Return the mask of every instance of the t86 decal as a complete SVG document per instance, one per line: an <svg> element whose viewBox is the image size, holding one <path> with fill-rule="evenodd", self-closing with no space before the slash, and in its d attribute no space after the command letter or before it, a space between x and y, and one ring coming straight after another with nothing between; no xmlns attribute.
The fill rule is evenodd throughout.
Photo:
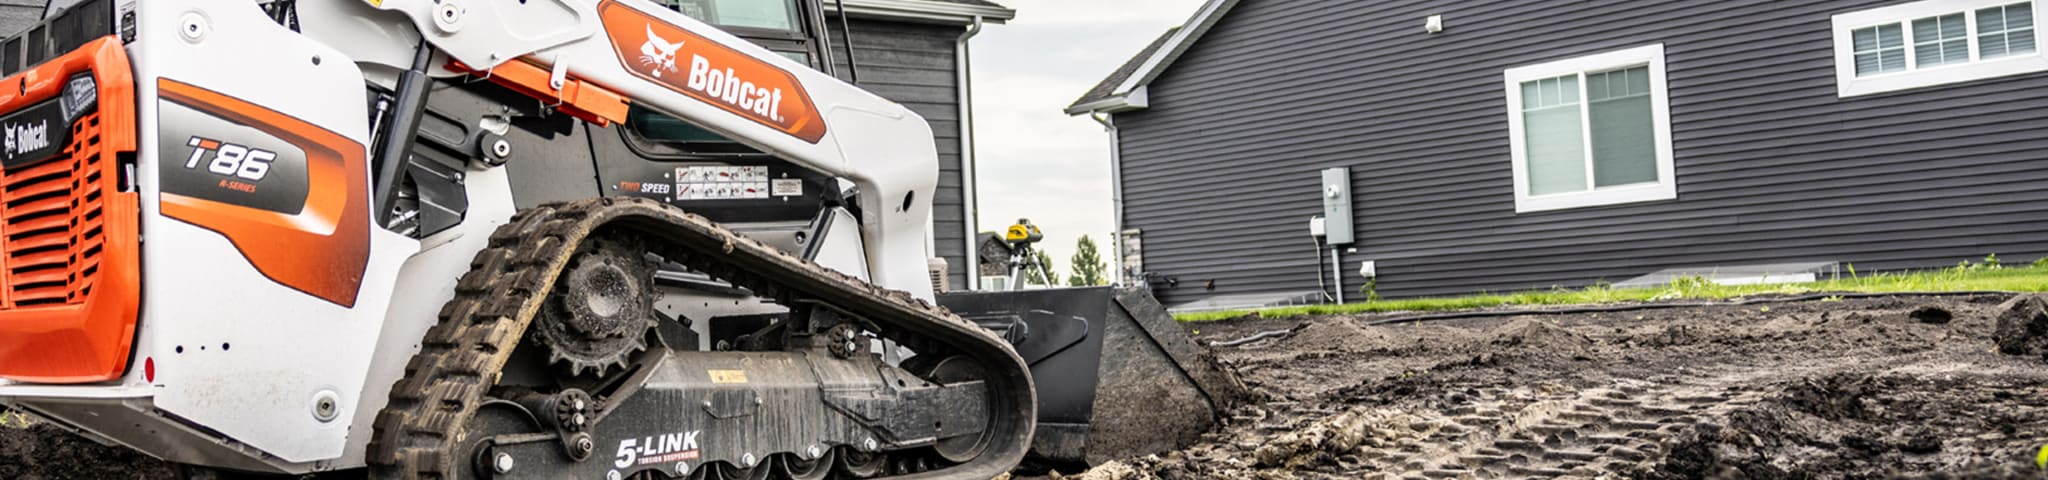
<svg viewBox="0 0 2048 480"><path fill-rule="evenodd" d="M225 235L259 272L284 285L343 306L354 306L369 253L369 216L366 151L360 143L276 111L200 87L165 79L159 81L159 156L160 208L164 215Z"/></svg>

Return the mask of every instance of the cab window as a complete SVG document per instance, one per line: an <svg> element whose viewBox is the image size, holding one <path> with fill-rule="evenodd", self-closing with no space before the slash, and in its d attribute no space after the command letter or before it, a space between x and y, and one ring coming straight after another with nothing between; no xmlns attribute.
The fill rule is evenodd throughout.
<svg viewBox="0 0 2048 480"><path fill-rule="evenodd" d="M798 11L793 0L661 0L663 4L699 20L725 27L739 27L791 31L797 31L799 26Z"/></svg>

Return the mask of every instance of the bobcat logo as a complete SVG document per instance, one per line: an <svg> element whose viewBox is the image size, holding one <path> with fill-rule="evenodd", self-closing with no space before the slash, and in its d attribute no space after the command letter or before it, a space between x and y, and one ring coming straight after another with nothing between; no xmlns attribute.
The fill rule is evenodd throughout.
<svg viewBox="0 0 2048 480"><path fill-rule="evenodd" d="M37 124L23 123L19 124L9 123L0 128L4 133L4 155L9 158L49 147L50 143L47 133L48 121L43 121Z"/></svg>
<svg viewBox="0 0 2048 480"><path fill-rule="evenodd" d="M671 43L661 38L648 26L646 32L648 39L641 47L641 55L639 60L642 65L649 68L653 76L659 78L665 72L674 72L678 71L675 60L676 53L685 42L679 41Z"/></svg>

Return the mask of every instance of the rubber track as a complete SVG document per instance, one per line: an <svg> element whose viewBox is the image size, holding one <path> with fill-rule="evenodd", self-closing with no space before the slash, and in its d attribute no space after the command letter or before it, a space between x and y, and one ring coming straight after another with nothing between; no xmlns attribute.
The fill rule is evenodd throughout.
<svg viewBox="0 0 2048 480"><path fill-rule="evenodd" d="M1025 455L1035 419L1035 400L1027 366L1005 341L942 308L796 258L667 204L647 200L603 198L539 206L519 212L492 233L488 247L478 253L422 341L420 351L408 362L404 376L394 384L388 405L376 416L367 458L373 478L465 478L468 460L454 458L467 437L464 429L579 243L600 229L641 236L663 257L747 288L764 297L821 302L881 324L884 329L916 336L914 342L936 342L979 361L989 370L990 428L997 431L985 453L975 461L931 472L891 477L904 480L935 478L990 478L1006 472Z"/></svg>

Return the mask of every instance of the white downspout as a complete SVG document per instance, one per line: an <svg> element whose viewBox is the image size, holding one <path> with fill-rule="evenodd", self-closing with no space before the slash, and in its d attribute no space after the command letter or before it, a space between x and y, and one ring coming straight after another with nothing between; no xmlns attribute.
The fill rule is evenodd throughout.
<svg viewBox="0 0 2048 480"><path fill-rule="evenodd" d="M1129 272L1125 272L1123 266L1124 253L1122 233L1124 232L1124 202L1122 194L1120 157L1120 135L1110 113L1090 113L1090 118L1104 126L1108 134L1110 145L1110 177L1112 192L1113 223L1111 267L1116 272L1113 284L1120 286L1129 284L1126 277Z"/></svg>
<svg viewBox="0 0 2048 480"><path fill-rule="evenodd" d="M966 290L976 290L980 289L978 245L978 201L976 195L975 156L973 124L971 59L969 40L981 31L983 24L982 16L975 16L972 23L958 38L956 44L956 79L959 103L959 153L961 162L963 215L965 252Z"/></svg>

